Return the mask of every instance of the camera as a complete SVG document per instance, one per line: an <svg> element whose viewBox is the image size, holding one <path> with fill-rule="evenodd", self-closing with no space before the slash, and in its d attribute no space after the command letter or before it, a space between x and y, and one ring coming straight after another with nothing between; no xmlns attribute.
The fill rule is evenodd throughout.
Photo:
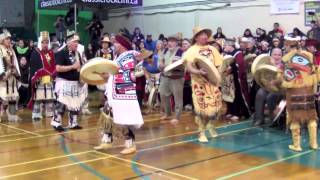
<svg viewBox="0 0 320 180"><path fill-rule="evenodd" d="M308 14L310 16L314 16L315 14L315 12L311 11L309 11Z"/></svg>

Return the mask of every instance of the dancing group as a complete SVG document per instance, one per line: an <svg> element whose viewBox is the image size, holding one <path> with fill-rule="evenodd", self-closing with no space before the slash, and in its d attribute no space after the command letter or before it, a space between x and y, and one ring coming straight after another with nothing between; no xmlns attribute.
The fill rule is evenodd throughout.
<svg viewBox="0 0 320 180"><path fill-rule="evenodd" d="M81 129L78 123L78 117L88 100L88 85L105 84L105 103L100 116L102 131L101 145L93 147L98 150L111 148L114 137L119 137L125 140L125 147L120 153L129 154L136 152L134 129L140 128L144 124L141 109L141 104L138 100L139 95L136 84L139 78L136 74L137 65L141 62L145 63L145 59L152 55L133 50L131 39L126 33L116 35L113 43L114 53L108 50L99 52L101 58L87 61L83 51L79 50L80 36L74 32L68 32L65 44L55 55L50 47L49 32L41 32L39 37L38 46L32 53L30 61L30 77L32 96L28 106L32 109L32 120L39 120L43 118L42 106L45 110L45 117L52 117L51 124L54 129L60 132L66 131L62 124L64 114L68 111L68 129ZM194 28L191 47L183 53L178 47L172 47L158 57L158 63L148 63L156 66L157 72L161 72L160 92L166 96L162 98L164 104L170 103L169 94L174 96L176 117L172 120L173 124L179 120L182 109L182 94L176 86L183 86L184 81L182 78L186 69L191 75L192 97L195 115L195 119L200 131L198 141L204 143L209 141L204 131L208 130L212 138L219 136L213 125L213 121L219 118L222 107L223 97L223 89L221 85L232 69L242 65L241 62L225 65L227 60L222 56L216 48L209 43L212 32L209 28ZM282 58L281 65L276 64L272 59L257 66L254 71L259 75L259 85L267 90L271 87L280 89L284 92L287 105L287 121L292 132L293 144L288 147L295 151L301 151L300 138L300 126L304 123L308 124L310 143L311 149L317 149L317 116L315 104L315 89L320 79L320 69L313 64L313 54L300 49L298 39L286 38L285 45L288 49L286 55ZM10 33L4 30L0 37L0 93L2 112L1 117L6 116L9 121L18 120L16 104L19 97L17 90L19 82L19 63L11 46ZM223 46L228 46L233 60L239 55L231 48L235 45L233 40L227 40ZM169 43L174 44L179 40L179 36L172 36L168 38ZM246 105L246 97L240 92L236 96L241 96L243 105ZM111 43L106 36L101 43ZM169 116L169 109L164 108L165 114ZM167 70L172 63L177 65ZM90 73L85 76L81 73ZM240 73L238 79L242 78Z"/></svg>

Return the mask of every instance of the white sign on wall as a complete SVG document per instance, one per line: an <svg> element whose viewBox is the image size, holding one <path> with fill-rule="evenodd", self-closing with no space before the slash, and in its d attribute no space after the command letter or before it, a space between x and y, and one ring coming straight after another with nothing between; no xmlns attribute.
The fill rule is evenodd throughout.
<svg viewBox="0 0 320 180"><path fill-rule="evenodd" d="M298 14L299 12L299 6L300 0L271 0L270 5L270 13L273 14Z"/></svg>

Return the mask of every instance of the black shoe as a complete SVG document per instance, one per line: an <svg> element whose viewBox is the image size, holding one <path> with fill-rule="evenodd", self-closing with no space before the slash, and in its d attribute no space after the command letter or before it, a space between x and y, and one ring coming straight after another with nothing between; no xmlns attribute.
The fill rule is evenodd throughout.
<svg viewBox="0 0 320 180"><path fill-rule="evenodd" d="M66 130L61 126L56 126L58 127L53 126L54 129L59 132L64 132Z"/></svg>
<svg viewBox="0 0 320 180"><path fill-rule="evenodd" d="M42 118L37 117L35 118L32 119L32 120L37 122L42 120L40 119Z"/></svg>
<svg viewBox="0 0 320 180"><path fill-rule="evenodd" d="M78 125L77 126L71 127L68 129L78 130L82 129L82 127Z"/></svg>
<svg viewBox="0 0 320 180"><path fill-rule="evenodd" d="M258 121L254 121L256 122L252 125L256 126L260 126L264 125L264 121L260 120L256 120Z"/></svg>

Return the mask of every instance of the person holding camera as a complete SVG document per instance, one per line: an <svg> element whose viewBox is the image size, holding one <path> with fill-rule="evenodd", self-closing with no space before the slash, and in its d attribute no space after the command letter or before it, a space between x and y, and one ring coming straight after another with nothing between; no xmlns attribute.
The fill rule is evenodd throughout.
<svg viewBox="0 0 320 180"><path fill-rule="evenodd" d="M94 15L92 19L89 23L86 28L89 32L90 38L90 43L92 44L94 51L98 50L100 47L99 41L101 36L101 29L102 31L104 27L102 23L99 18L95 15Z"/></svg>
<svg viewBox="0 0 320 180"><path fill-rule="evenodd" d="M56 36L58 39L58 40L60 43L64 41L66 29L63 16L61 15L60 14L57 18L55 23L54 24L56 35Z"/></svg>

